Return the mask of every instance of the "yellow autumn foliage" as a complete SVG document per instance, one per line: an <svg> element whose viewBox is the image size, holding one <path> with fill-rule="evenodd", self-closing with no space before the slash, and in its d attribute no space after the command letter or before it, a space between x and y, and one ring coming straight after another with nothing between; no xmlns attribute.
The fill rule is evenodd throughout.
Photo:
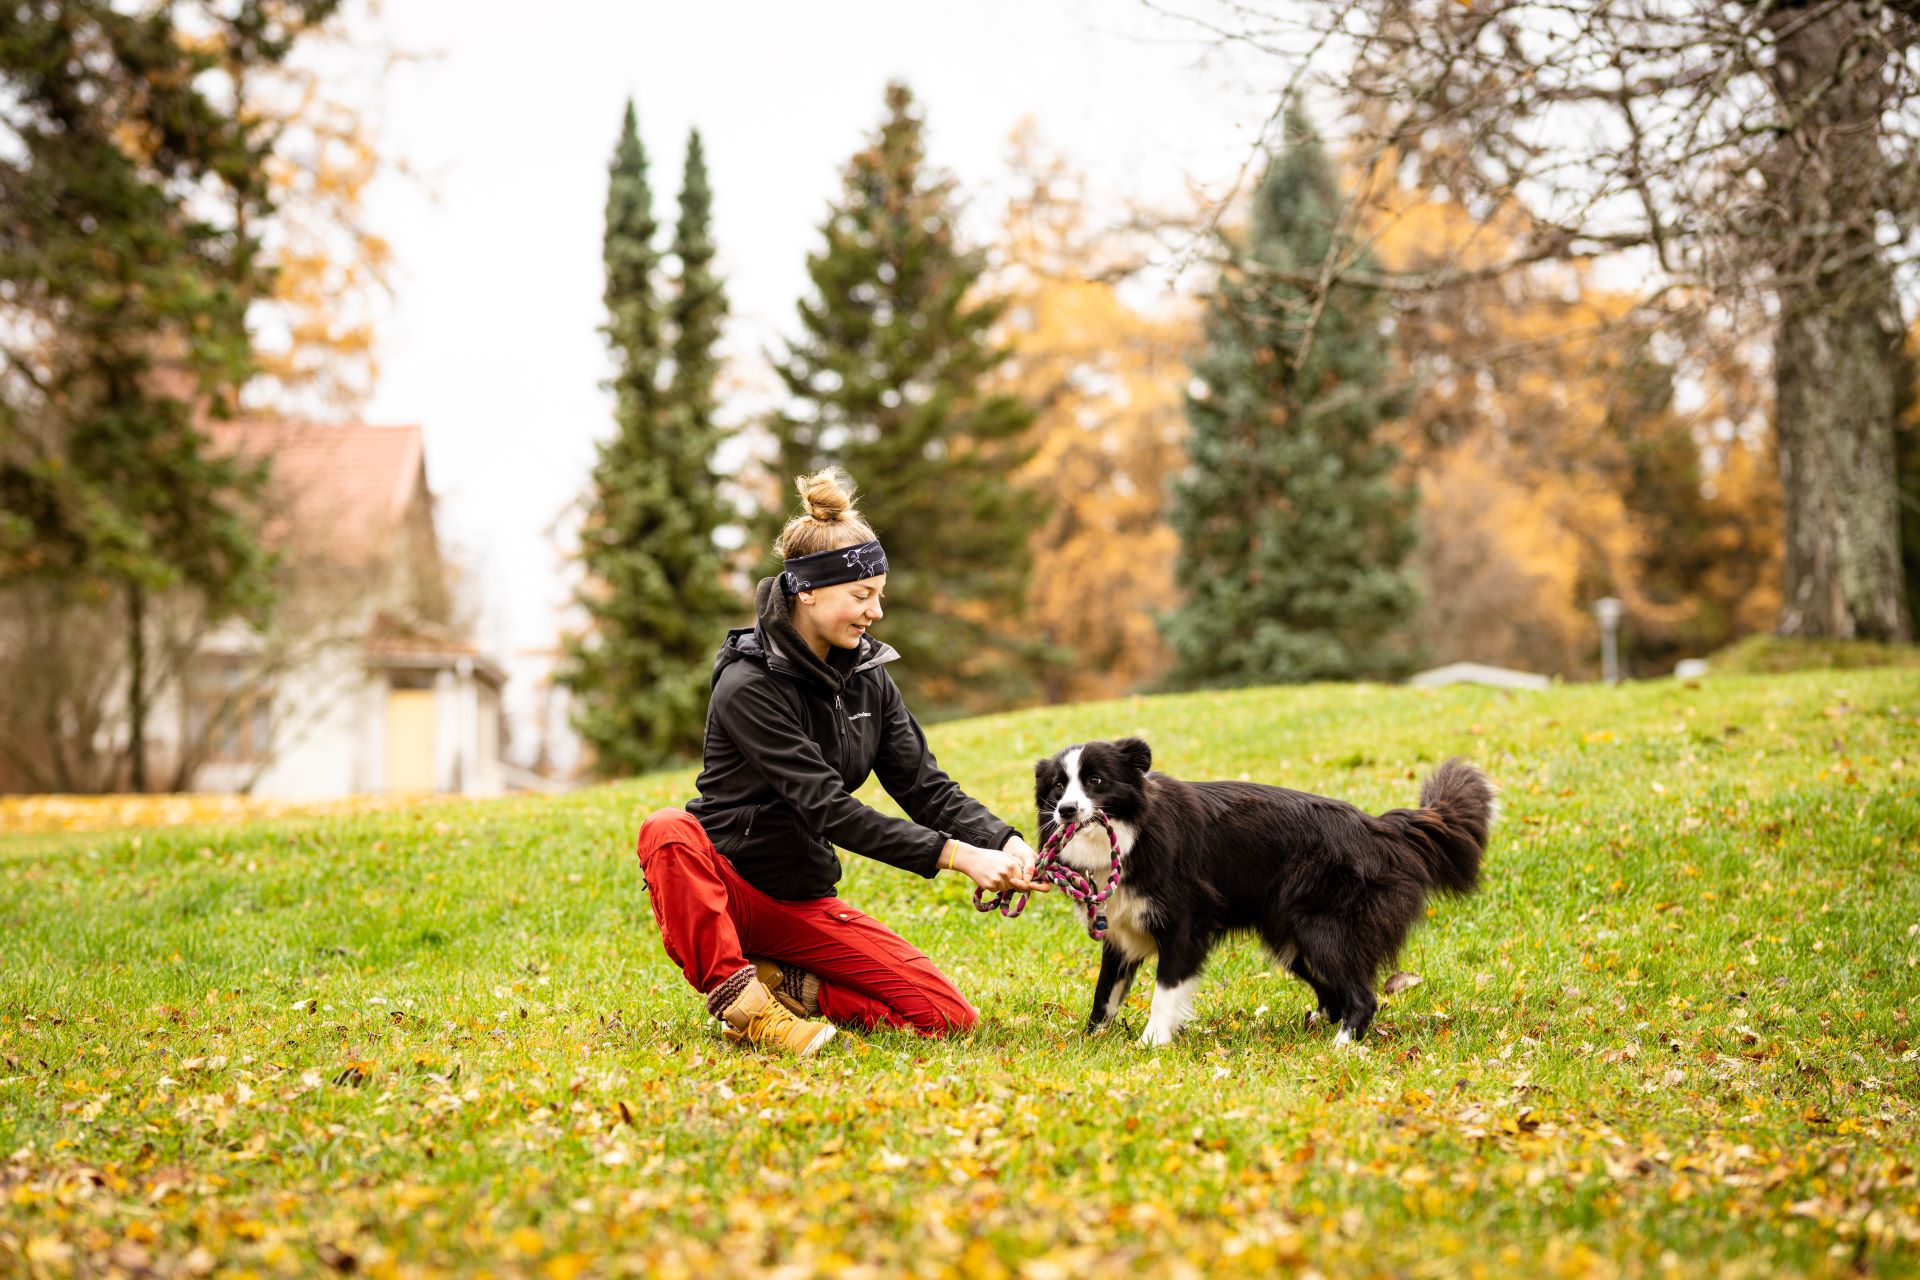
<svg viewBox="0 0 1920 1280"><path fill-rule="evenodd" d="M267 170L277 208L262 250L274 273L271 297L261 307L255 343L260 372L247 397L256 408L293 415L352 415L372 393L378 374L374 325L389 288L392 246L367 223L366 211L373 181L389 167L379 148L377 98L370 101L364 86L378 84L397 55L368 38L367 21L378 16L377 2L362 12L345 7L301 32L300 55L280 66L253 75L241 85L244 113L277 140Z"/></svg>
<svg viewBox="0 0 1920 1280"><path fill-rule="evenodd" d="M1435 661L1470 659L1570 675L1592 674L1599 650L1591 604L1605 594L1624 601L1631 646L1656 655L1709 648L1770 623L1778 602L1778 491L1748 365L1710 346L1713 335L1650 330L1638 294L1601 287L1587 263L1548 264L1477 280L1470 273L1510 259L1527 228L1512 206L1478 217L1445 195L1394 182L1389 161L1361 189L1371 251L1384 269L1466 280L1403 299L1395 336L1417 390L1400 439L1423 493L1421 569L1427 594L1419 627ZM1674 390L1683 378L1698 403L1680 411ZM1690 492L1673 493L1698 459L1700 483ZM1649 509L1664 485L1677 510Z"/></svg>
<svg viewBox="0 0 1920 1280"><path fill-rule="evenodd" d="M416 796L363 795L323 801L302 801L207 793L153 794L121 794L95 795L37 794L0 796L0 835L43 835L55 833L92 833L134 828L219 825L289 817L388 811L419 803Z"/></svg>
<svg viewBox="0 0 1920 1280"><path fill-rule="evenodd" d="M1018 479L1034 495L1027 625L1062 654L1048 669L1046 695L1051 702L1113 696L1152 682L1171 661L1156 621L1176 601L1173 569L1179 543L1166 518L1167 480L1184 462L1182 393L1195 326L1189 315L1151 316L1127 304L1110 278L1116 249L1090 228L1083 183L1057 158L1042 157L1030 125L1014 135L1014 165L1027 188L1008 207L1002 238L1008 305L1005 336L1014 355L1001 370L1006 389L1040 408L1031 438L1034 452Z"/></svg>

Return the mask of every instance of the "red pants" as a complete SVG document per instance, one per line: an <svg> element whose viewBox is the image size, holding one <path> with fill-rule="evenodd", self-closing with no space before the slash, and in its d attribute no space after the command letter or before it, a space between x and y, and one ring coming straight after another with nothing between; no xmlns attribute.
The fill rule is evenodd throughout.
<svg viewBox="0 0 1920 1280"><path fill-rule="evenodd" d="M697 990L708 993L749 964L748 955L799 965L820 978L818 1001L824 1017L859 1027L906 1027L931 1036L970 1031L980 1015L927 957L882 924L835 897L790 901L775 899L748 884L711 842L697 820L683 810L670 808L651 813L640 829L636 851L666 952Z"/></svg>

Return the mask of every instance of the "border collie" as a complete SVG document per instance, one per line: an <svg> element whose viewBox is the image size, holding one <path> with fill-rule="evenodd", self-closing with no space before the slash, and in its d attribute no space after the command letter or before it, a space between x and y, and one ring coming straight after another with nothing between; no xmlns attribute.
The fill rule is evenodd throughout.
<svg viewBox="0 0 1920 1280"><path fill-rule="evenodd" d="M1154 770L1147 742L1130 738L1076 745L1035 764L1039 827L1046 840L1068 820L1084 823L1058 857L1104 886L1113 851L1105 830L1089 820L1097 810L1109 816L1124 861L1122 879L1105 906L1107 928L1088 1032L1100 1030L1119 1011L1141 961L1157 954L1156 986L1142 1045L1165 1045L1190 1017L1200 971L1211 949L1228 931L1253 930L1282 965L1314 989L1322 1016L1341 1024L1337 1044L1363 1037L1377 1008L1374 985L1379 968L1395 956L1433 890L1464 896L1477 886L1482 855L1497 807L1493 787L1482 772L1463 758L1449 759L1427 777L1417 809L1395 809L1375 817L1341 800L1250 782L1185 782Z"/></svg>

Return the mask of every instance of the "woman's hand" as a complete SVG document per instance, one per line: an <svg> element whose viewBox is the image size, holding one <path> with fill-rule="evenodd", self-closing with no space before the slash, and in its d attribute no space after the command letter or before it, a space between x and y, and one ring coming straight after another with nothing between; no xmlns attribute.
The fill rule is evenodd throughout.
<svg viewBox="0 0 1920 1280"><path fill-rule="evenodd" d="M1003 846L1003 851L1013 854L1022 860L1021 878L1024 884L1019 886L1026 890L1041 892L1048 892L1052 887L1050 883L1035 881L1033 877L1039 856L1018 833L1014 833Z"/></svg>
<svg viewBox="0 0 1920 1280"><path fill-rule="evenodd" d="M1041 888L1030 881L1031 864L1010 849L994 850L957 841L951 865L971 879L984 890L995 893L1014 891L1026 892Z"/></svg>

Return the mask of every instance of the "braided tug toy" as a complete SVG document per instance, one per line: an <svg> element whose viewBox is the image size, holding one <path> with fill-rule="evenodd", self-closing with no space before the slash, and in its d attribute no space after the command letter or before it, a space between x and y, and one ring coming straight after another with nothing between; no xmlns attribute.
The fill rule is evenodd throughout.
<svg viewBox="0 0 1920 1280"><path fill-rule="evenodd" d="M1062 889L1079 904L1086 914L1088 934L1095 940L1103 940L1107 930L1107 923L1101 909L1123 877L1123 858L1113 826L1105 813L1096 811L1091 820L1106 830L1111 852L1111 866L1105 887L1097 890L1090 878L1059 860L1059 853L1083 825L1072 821L1056 829L1052 838L1045 843L1034 869L1033 879L1050 881ZM1005 917L1012 918L1022 914L1032 892L1011 890L989 897L977 885L972 896L976 909L983 912L997 910Z"/></svg>

